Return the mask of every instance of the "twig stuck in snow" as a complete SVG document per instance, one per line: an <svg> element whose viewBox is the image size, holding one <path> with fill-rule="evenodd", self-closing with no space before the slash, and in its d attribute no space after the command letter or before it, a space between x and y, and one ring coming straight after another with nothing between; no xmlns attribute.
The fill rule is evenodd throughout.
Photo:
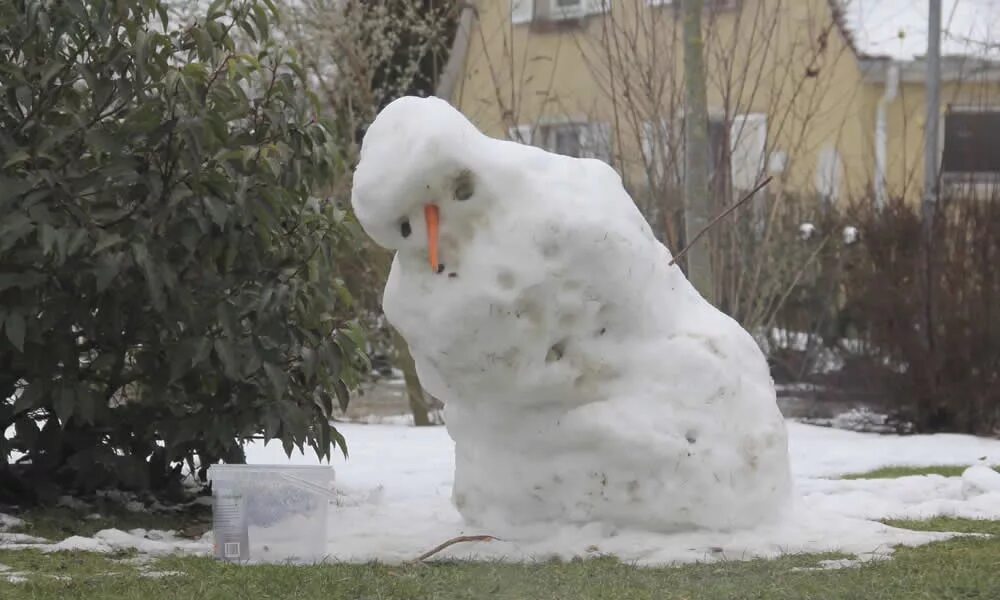
<svg viewBox="0 0 1000 600"><path fill-rule="evenodd" d="M683 256L701 237L719 221L744 203L752 197L759 191L769 184L773 177L769 176L758 183L755 187L742 198L717 216L696 234L690 242L674 256L669 265L673 266L679 258Z"/></svg>
<svg viewBox="0 0 1000 600"><path fill-rule="evenodd" d="M432 556L452 545L465 542L481 542L500 541L500 539L490 535L477 535L473 536L460 536L452 538L442 543L433 549L426 552L410 562L418 563L422 562Z"/></svg>

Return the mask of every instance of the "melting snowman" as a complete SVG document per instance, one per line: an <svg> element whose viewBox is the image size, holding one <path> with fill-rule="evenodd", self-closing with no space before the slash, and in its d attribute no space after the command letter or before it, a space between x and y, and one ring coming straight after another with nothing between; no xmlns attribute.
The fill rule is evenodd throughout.
<svg viewBox="0 0 1000 600"><path fill-rule="evenodd" d="M586 525L668 532L701 528L724 530L751 527L778 518L792 503L786 432L764 356L748 333L697 293L638 211L614 170L598 160L571 158L483 135L464 116L441 99L404 97L386 106L365 134L351 200L361 225L378 244L396 252L383 297L384 313L409 344L421 379L427 390L445 402L445 420L456 451L453 501L467 523L501 536L543 525Z"/></svg>

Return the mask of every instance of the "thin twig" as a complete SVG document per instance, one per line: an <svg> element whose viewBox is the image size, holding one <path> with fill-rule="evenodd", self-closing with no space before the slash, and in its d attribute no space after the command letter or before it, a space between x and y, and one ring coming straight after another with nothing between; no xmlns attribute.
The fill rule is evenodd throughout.
<svg viewBox="0 0 1000 600"><path fill-rule="evenodd" d="M697 233L691 241L673 257L669 264L673 266L679 258L683 256L701 237L719 221L743 204L771 182L773 176L769 176L760 182L748 193L744 197L721 213Z"/></svg>
<svg viewBox="0 0 1000 600"><path fill-rule="evenodd" d="M410 562L418 563L423 561L452 545L465 542L481 542L500 541L500 539L490 535L476 535L472 536L460 536L452 538L442 543L433 549L426 552Z"/></svg>

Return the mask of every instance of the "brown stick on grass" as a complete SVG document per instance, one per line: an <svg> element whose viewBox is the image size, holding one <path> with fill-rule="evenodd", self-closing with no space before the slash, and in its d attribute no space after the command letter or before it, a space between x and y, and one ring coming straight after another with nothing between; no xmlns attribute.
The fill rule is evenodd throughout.
<svg viewBox="0 0 1000 600"><path fill-rule="evenodd" d="M460 536L452 538L442 543L436 547L422 554L411 562L418 563L422 562L452 545L465 542L481 542L500 541L500 539L490 535L476 535L474 536Z"/></svg>
<svg viewBox="0 0 1000 600"><path fill-rule="evenodd" d="M679 258L683 256L701 237L719 221L744 203L752 197L759 191L769 184L773 177L768 176L757 184L753 189L742 198L717 216L696 234L692 240L672 258L669 265L673 266Z"/></svg>

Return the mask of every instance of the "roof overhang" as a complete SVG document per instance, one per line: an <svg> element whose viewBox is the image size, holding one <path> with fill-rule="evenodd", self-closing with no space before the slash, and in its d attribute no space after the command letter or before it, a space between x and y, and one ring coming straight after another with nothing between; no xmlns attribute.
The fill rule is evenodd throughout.
<svg viewBox="0 0 1000 600"><path fill-rule="evenodd" d="M942 56L941 61L941 82L1000 83L1000 60L996 60L965 56ZM900 82L906 84L923 84L927 77L927 64L923 57L907 61L897 61L888 57L868 56L859 59L864 81L871 83L885 83L889 66L895 64L899 69Z"/></svg>

